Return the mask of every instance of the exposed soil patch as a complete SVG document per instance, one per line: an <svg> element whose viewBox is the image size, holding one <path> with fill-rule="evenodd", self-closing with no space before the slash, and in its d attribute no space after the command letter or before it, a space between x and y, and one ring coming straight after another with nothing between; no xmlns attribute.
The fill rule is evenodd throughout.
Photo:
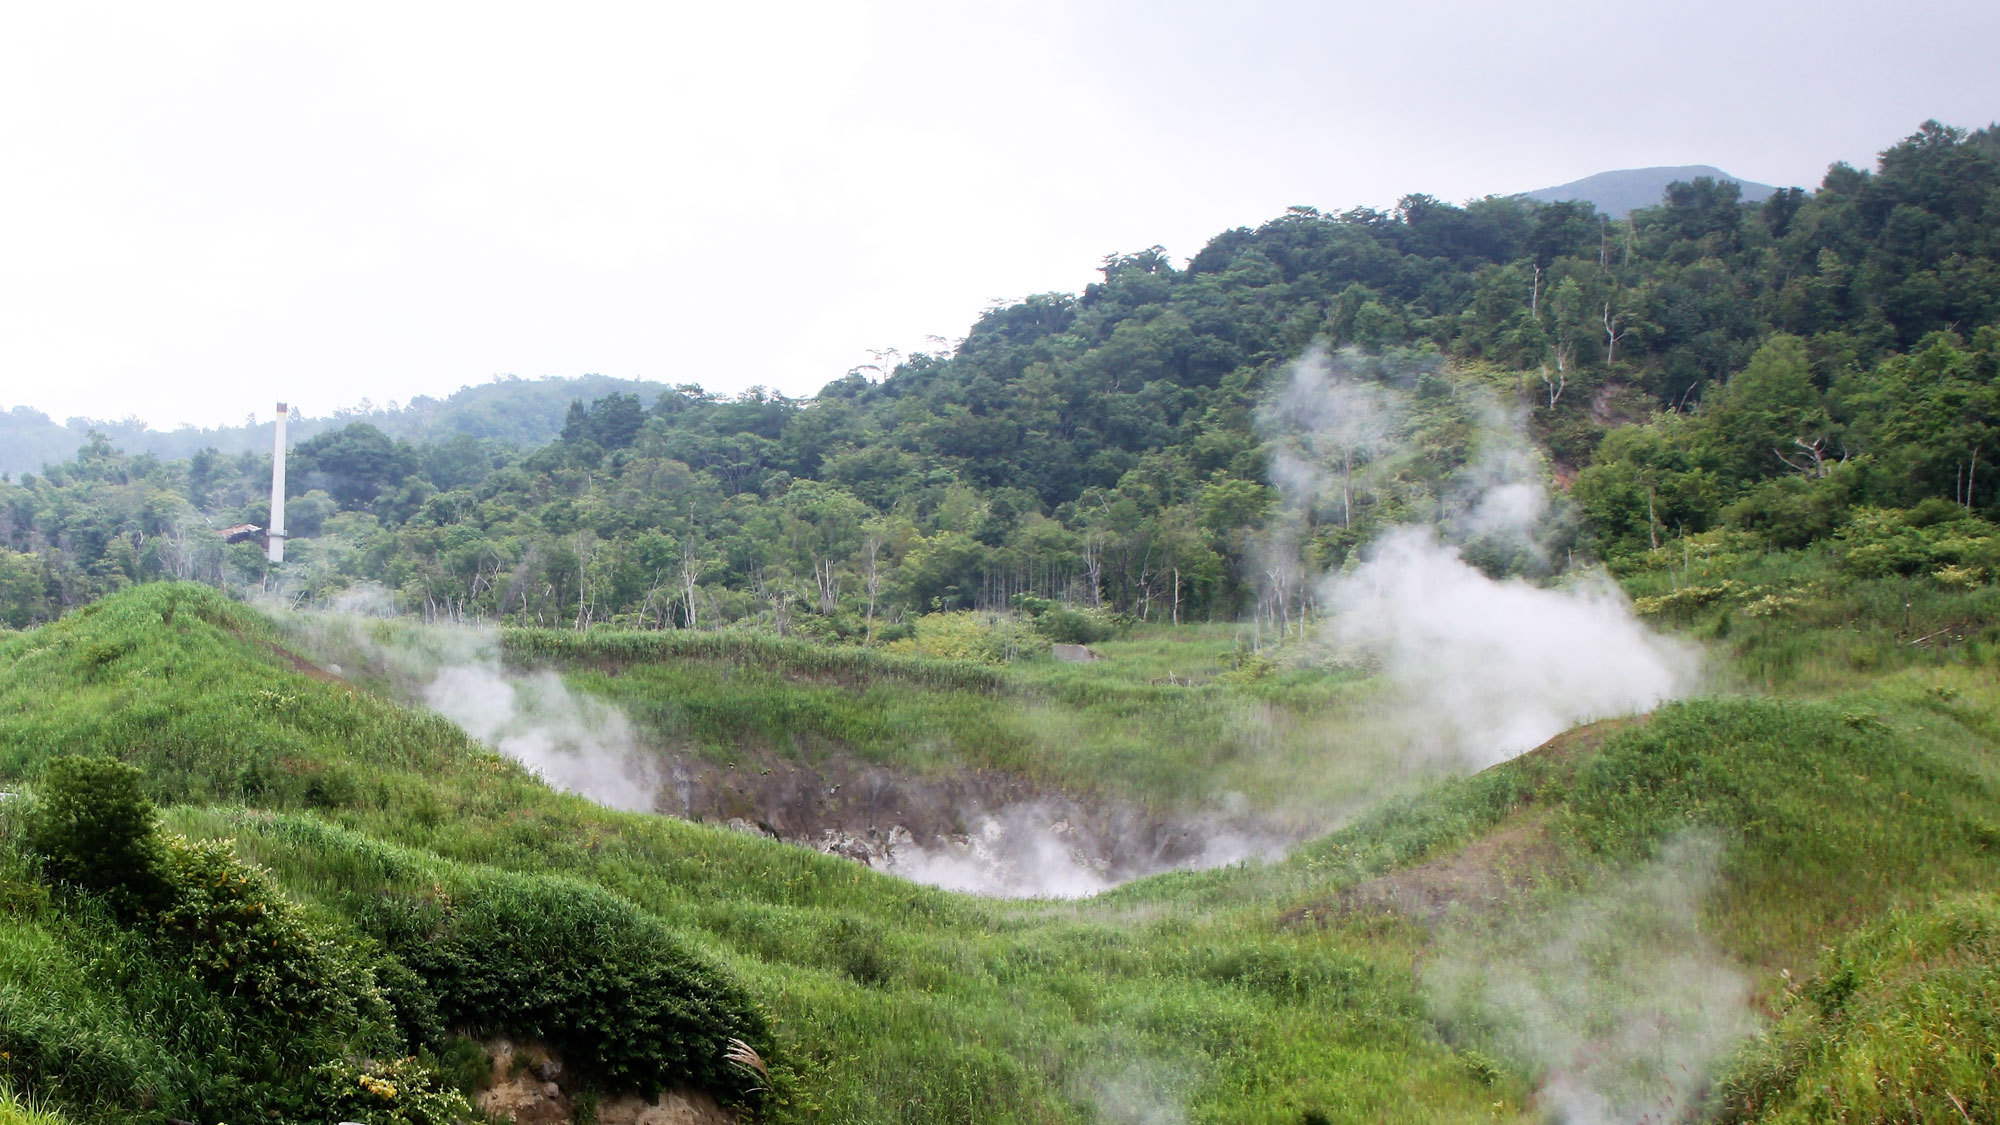
<svg viewBox="0 0 2000 1125"><path fill-rule="evenodd" d="M305 659L275 642L266 640L262 643L293 670L321 682L345 682L341 677Z"/></svg>
<svg viewBox="0 0 2000 1125"><path fill-rule="evenodd" d="M1570 762L1596 750L1612 736L1622 731L1641 727L1652 720L1650 714L1601 720L1575 728L1558 735L1523 755L1549 761Z"/></svg>
<svg viewBox="0 0 2000 1125"><path fill-rule="evenodd" d="M1280 922L1288 926L1366 911L1392 911L1432 926L1457 912L1488 913L1564 870L1562 851L1550 834L1551 809L1529 806L1458 849L1340 890L1334 896L1288 912ZM1572 763L1593 752L1615 733L1645 723L1650 716L1599 721L1559 735L1524 755L1559 763Z"/></svg>
<svg viewBox="0 0 2000 1125"><path fill-rule="evenodd" d="M688 754L664 755L655 812L752 831L875 866L887 866L898 849L973 848L992 838L995 823L1012 823L1014 832L1036 831L1055 841L1081 864L1112 882L1202 859L1220 831L1264 838L1273 830L1244 813L1186 817L1167 815L1120 802L1045 789L1015 775L985 769L936 776L899 773L840 751L825 751L806 763L774 756L725 766Z"/></svg>
<svg viewBox="0 0 2000 1125"><path fill-rule="evenodd" d="M1590 396L1588 412L1592 421L1608 429L1646 421L1656 408L1652 400L1637 388L1621 380L1608 380L1597 388Z"/></svg>
<svg viewBox="0 0 2000 1125"><path fill-rule="evenodd" d="M1334 912L1343 913L1359 910L1392 910L1427 924L1436 924L1452 914L1467 911L1485 913L1494 910L1510 898L1539 884L1553 865L1559 867L1560 850L1548 836L1548 812L1539 809L1516 818L1452 854L1344 889L1335 899Z"/></svg>
<svg viewBox="0 0 2000 1125"><path fill-rule="evenodd" d="M494 1120L522 1125L570 1125L576 1118L578 1099L566 1080L566 1069L556 1053L537 1041L499 1039L481 1043L493 1064L486 1088L477 1095L478 1108ZM597 1102L593 1119L600 1125L738 1125L739 1115L723 1108L703 1090L683 1089L666 1091L651 1101L629 1094Z"/></svg>

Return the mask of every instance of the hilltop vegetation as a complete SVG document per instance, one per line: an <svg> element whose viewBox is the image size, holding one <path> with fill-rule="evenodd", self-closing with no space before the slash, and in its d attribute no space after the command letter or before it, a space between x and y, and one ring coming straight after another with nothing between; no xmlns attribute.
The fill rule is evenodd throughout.
<svg viewBox="0 0 2000 1125"><path fill-rule="evenodd" d="M294 403L287 431L295 441L354 424L367 424L396 439L422 444L441 444L460 437L515 447L533 447L549 441L559 432L568 404L577 397L591 399L618 393L657 395L664 387L646 381L588 375L571 378L526 380L514 376L498 377L488 384L466 387L442 400L420 395L405 404L389 403L378 407L368 401L321 417L310 414L311 404ZM231 458L270 452L274 422L247 420L242 425L157 430L136 419L71 418L59 423L27 405L0 412L0 474L40 473L45 466L68 462L98 434L133 455L164 461L185 459L206 450Z"/></svg>
<svg viewBox="0 0 2000 1125"><path fill-rule="evenodd" d="M1615 555L1712 526L1743 526L1780 548L1828 538L1854 513L1938 499L1990 516L2000 493L1993 378L2000 281L1995 263L1996 135L1930 125L1885 152L1872 174L1836 164L1815 194L1789 189L1752 205L1710 180L1675 185L1661 204L1613 222L1582 206L1493 197L1460 207L1412 195L1393 213L1296 209L1258 228L1223 232L1181 268L1157 248L1107 260L1102 281L1078 295L1042 294L986 313L952 354L906 356L876 381L854 372L805 402L754 392L728 400L686 385L647 400L624 392L573 403L555 441L531 452L468 434L417 444L366 420L301 440L293 453L289 597L322 601L363 580L387 587L401 611L542 625L710 628L735 622L818 639L893 640L927 611L1009 607L1025 596L1160 621L1268 616L1283 627L1313 595L1297 576L1336 569L1387 525L1439 518L1482 454L1498 417L1519 414L1587 515L1544 545L1550 557ZM253 544L226 549L207 528L266 520L264 455L128 456L97 440L64 465L0 486L0 623L24 627L130 583L179 576L239 589L271 581ZM1347 486L1292 513L1303 528L1275 558L1264 532L1283 500L1271 474L1287 368L1316 341L1352 351L1337 379L1393 394L1402 407L1385 432L1349 433L1317 452L1340 461Z"/></svg>

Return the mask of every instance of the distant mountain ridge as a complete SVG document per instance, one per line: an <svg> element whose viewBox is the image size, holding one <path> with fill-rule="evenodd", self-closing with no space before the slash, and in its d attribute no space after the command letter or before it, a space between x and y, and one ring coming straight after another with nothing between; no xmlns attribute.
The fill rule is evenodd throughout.
<svg viewBox="0 0 2000 1125"><path fill-rule="evenodd" d="M670 387L665 383L585 374L577 377L505 378L466 387L442 399L419 395L405 405L342 410L324 418L294 413L287 429L294 442L355 422L368 422L393 438L419 442L444 440L461 434L525 448L546 444L560 433L571 401L590 401L612 394L637 394L647 406ZM167 460L186 457L206 447L227 454L268 451L273 439L272 422L206 428L188 426L170 430L154 430L138 419L106 420L75 417L60 423L32 407L0 408L0 474L16 476L71 459L93 430L105 434L113 445L131 454L149 453Z"/></svg>
<svg viewBox="0 0 2000 1125"><path fill-rule="evenodd" d="M1695 165L1691 166L1666 166L1607 171L1565 184L1520 193L1526 197L1541 202L1586 201L1592 203L1599 212L1617 218L1626 217L1632 210L1658 205L1670 183L1703 177L1740 184L1743 202L1761 202L1778 190L1772 186L1741 179L1713 166Z"/></svg>

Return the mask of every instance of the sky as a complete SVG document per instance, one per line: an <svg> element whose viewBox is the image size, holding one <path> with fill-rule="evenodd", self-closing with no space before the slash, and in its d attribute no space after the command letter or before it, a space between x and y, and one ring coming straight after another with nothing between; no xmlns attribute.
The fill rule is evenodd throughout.
<svg viewBox="0 0 2000 1125"><path fill-rule="evenodd" d="M1765 184L1814 186L1835 159L1862 167L1929 117L1971 129L2000 118L2000 7L1987 0L1642 4L1150 2L636 4L13 3L0 14L0 406L172 426L236 423L284 398L308 415L450 392L500 376L600 374L807 395L878 354L948 348L985 308L1038 292L1080 290L1107 256L1159 245L1182 260L1227 228L1258 225L1292 205L1389 207L1410 191L1457 201L1548 186L1613 168L1706 163Z"/></svg>

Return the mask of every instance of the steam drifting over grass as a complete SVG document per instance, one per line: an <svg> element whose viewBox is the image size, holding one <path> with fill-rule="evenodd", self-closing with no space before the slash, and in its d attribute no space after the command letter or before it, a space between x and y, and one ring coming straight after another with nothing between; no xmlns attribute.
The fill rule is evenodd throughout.
<svg viewBox="0 0 2000 1125"><path fill-rule="evenodd" d="M1075 809L1053 802L1023 802L977 818L972 831L962 838L922 844L906 838L893 839L886 851L885 870L905 878L950 890L1001 898L1085 898L1135 878L1173 870L1201 870L1283 855L1287 840L1248 826L1242 795L1231 793L1220 811L1187 819L1182 830L1199 838L1199 847L1190 854L1149 855L1137 839L1107 839L1074 820Z"/></svg>
<svg viewBox="0 0 2000 1125"><path fill-rule="evenodd" d="M1377 657L1406 700L1412 752L1425 757L1455 758L1477 769L1511 758L1580 723L1648 710L1693 689L1697 681L1698 657L1690 646L1647 629L1632 613L1628 601L1609 581L1592 575L1558 588L1537 587L1519 579L1496 580L1479 571L1427 529L1405 528L1385 536L1362 566L1324 582L1321 594L1334 615L1331 629L1340 642L1361 647Z"/></svg>
<svg viewBox="0 0 2000 1125"><path fill-rule="evenodd" d="M386 603L363 591L327 612L287 614L279 618L293 635L303 638L316 653L332 654L388 677L398 689L537 774L549 784L611 807L631 811L652 811L659 785L657 760L642 751L631 721L618 706L571 689L554 671L513 672L503 665L499 631L481 626L374 622L369 618L386 616Z"/></svg>
<svg viewBox="0 0 2000 1125"><path fill-rule="evenodd" d="M1660 856L1608 889L1492 929L1459 932L1423 976L1434 1009L1455 1033L1492 1047L1539 1075L1539 1098L1554 1120L1573 1125L1623 1125L1680 1120L1699 1104L1719 1060L1756 1029L1748 981L1697 927L1700 904L1714 886L1720 847L1714 840L1689 835L1667 844Z"/></svg>
<svg viewBox="0 0 2000 1125"><path fill-rule="evenodd" d="M1391 370L1383 360L1315 348L1295 363L1290 382L1259 419L1272 444L1272 478L1285 501L1267 541L1273 576L1307 568L1303 529L1315 523L1349 525L1359 491L1390 475L1437 474L1436 452L1417 440L1411 419L1426 409L1468 430L1465 463L1433 487L1439 499L1421 504L1423 488L1404 504L1416 521L1387 529L1349 567L1321 576L1313 590L1330 619L1325 631L1338 647L1361 651L1378 662L1403 699L1409 755L1421 761L1481 768L1512 757L1579 723L1647 710L1691 691L1699 681L1697 652L1642 625L1610 580L1589 574L1555 587L1493 577L1467 561L1467 553L1496 568L1545 574L1551 562L1546 545L1559 511L1544 486L1546 472L1518 417L1477 385L1444 383L1428 372ZM1450 388L1450 405L1423 407L1412 387Z"/></svg>

